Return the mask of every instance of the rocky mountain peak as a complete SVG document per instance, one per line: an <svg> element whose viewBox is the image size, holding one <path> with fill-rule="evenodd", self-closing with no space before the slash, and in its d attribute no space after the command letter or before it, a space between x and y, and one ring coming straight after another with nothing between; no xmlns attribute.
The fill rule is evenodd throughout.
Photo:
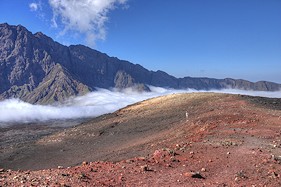
<svg viewBox="0 0 281 187"><path fill-rule="evenodd" d="M72 45L68 47L56 42L51 38L40 32L33 34L21 25L15 26L4 23L0 25L0 100L16 97L31 103L50 103L56 101L62 101L70 96L81 95L98 88L112 88L123 89L129 87L133 87L140 91L149 91L148 85L178 89L183 89L190 88L204 90L230 88L251 90L276 91L281 89L281 85L274 83L263 81L255 83L243 80L227 79L194 78L190 77L180 78L176 78L162 71L149 71L140 65L131 63L114 57L110 57L106 54L82 45Z"/></svg>

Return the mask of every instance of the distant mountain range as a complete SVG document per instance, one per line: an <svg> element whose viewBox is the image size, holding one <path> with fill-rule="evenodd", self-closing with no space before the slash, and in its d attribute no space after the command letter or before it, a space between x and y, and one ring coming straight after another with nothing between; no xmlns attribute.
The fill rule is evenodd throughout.
<svg viewBox="0 0 281 187"><path fill-rule="evenodd" d="M140 65L131 63L114 57L110 57L103 53L82 45L72 45L68 47L54 41L49 37L40 32L33 34L21 25L13 26L5 23L0 25L0 100L11 98L17 98L30 103L36 103L45 104L57 101L62 101L71 96L82 95L88 92L93 91L97 88L114 88L121 89L129 87L133 87L140 91L149 91L148 85L178 89L183 89L190 88L200 90L220 89L229 88L248 90L271 91L276 91L281 89L281 84L264 81L254 83L249 81L232 79L194 78L190 77L176 78L162 71L149 71Z"/></svg>

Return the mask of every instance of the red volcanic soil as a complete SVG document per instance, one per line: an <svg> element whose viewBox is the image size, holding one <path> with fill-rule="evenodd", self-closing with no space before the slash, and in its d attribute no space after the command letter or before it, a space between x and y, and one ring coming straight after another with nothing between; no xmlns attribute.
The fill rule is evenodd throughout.
<svg viewBox="0 0 281 187"><path fill-rule="evenodd" d="M96 118L86 123L45 136L26 146L13 150L5 151L0 161L0 186L201 186L249 186L253 187L264 186L281 186L281 99L274 99L236 95L207 93L194 93L192 94L176 94L157 98L145 101L129 106L114 113Z"/></svg>

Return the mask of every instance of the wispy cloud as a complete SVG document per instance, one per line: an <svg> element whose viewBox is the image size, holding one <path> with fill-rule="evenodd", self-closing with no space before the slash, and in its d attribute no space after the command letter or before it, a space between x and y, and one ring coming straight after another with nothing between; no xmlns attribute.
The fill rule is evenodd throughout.
<svg viewBox="0 0 281 187"><path fill-rule="evenodd" d="M155 87L149 87L153 92L141 93L135 92L129 89L122 92L117 92L103 89L99 89L98 91L87 94L88 95L72 98L71 98L63 104L58 106L50 105L51 106L34 105L21 101L17 99L13 99L7 100L0 102L0 127L3 126L9 125L10 122L16 122L20 123L29 122L36 122L40 121L57 120L74 119L88 117L95 117L107 113L113 112L130 104L150 98L175 93L183 93L200 92L196 90L179 90L167 89ZM263 92L247 91L235 90L232 89L228 90L213 90L209 92L240 94L257 96L274 97L281 98L281 92Z"/></svg>
<svg viewBox="0 0 281 187"><path fill-rule="evenodd" d="M33 2L34 3L30 3L29 6L30 10L33 11L37 11L39 9L40 5L41 4L37 3Z"/></svg>
<svg viewBox="0 0 281 187"><path fill-rule="evenodd" d="M43 10L44 9L46 8L44 2L43 4L42 0L34 0L33 2L29 4L29 8L31 12L34 12L36 17L37 17L42 21L46 23L48 23L49 22L47 18L46 17L45 11L44 13Z"/></svg>
<svg viewBox="0 0 281 187"><path fill-rule="evenodd" d="M53 11L53 15L52 22L54 27L58 27L62 23L63 27L61 34L65 34L67 32L77 32L81 34L85 35L87 41L89 45L93 46L97 40L105 40L106 36L106 22L109 20L108 13L116 8L120 5L126 7L127 0L78 0L80 1L74 0L49 0L49 3Z"/></svg>

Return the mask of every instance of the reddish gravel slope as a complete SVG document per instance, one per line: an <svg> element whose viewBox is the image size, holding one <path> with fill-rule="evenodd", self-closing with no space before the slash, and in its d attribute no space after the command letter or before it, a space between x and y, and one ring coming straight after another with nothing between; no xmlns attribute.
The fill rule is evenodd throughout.
<svg viewBox="0 0 281 187"><path fill-rule="evenodd" d="M206 93L194 93L192 94L176 94L144 101L127 107L112 114L101 116L81 125L46 136L38 140L34 144L7 152L1 158L0 166L4 168L0 170L0 186L281 186L281 99L272 99L237 95Z"/></svg>

